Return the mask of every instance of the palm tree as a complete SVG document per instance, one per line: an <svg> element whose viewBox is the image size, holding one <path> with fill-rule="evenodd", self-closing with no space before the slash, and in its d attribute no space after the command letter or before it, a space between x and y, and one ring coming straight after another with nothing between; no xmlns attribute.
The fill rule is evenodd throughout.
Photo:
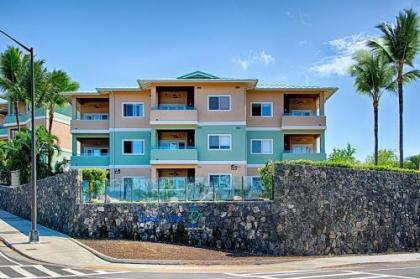
<svg viewBox="0 0 420 279"><path fill-rule="evenodd" d="M392 82L395 71L394 67L392 67L382 55L363 50L356 52L353 58L356 62L356 64L352 66L350 70L351 76L355 77L355 86L358 92L363 95L366 95L372 98L374 115L374 162L376 166L378 163L378 117L379 103L382 93L386 90L390 90L396 84Z"/></svg>
<svg viewBox="0 0 420 279"><path fill-rule="evenodd" d="M28 88L27 87L27 80L26 80L29 64L29 57L23 54L18 48L13 47L9 47L5 52L0 54L0 88L5 92L5 97L9 102L10 105L14 106L14 110L16 119L16 123L19 130L20 130L19 112L19 103L25 102L27 95Z"/></svg>
<svg viewBox="0 0 420 279"><path fill-rule="evenodd" d="M15 136L11 141L7 143L6 151L7 167L10 170L21 170L21 177L23 182L27 181L29 177L31 169L31 132L27 129L23 129L15 135ZM59 139L55 136L49 134L44 126L41 126L36 129L36 136L37 172L40 178L42 178L52 174L52 168L49 162L49 158L55 153L60 154L61 150L59 146Z"/></svg>
<svg viewBox="0 0 420 279"><path fill-rule="evenodd" d="M388 23L380 23L377 27L382 33L381 40L369 40L368 45L385 56L389 63L393 64L396 70L396 82L398 86L399 114L399 159L400 167L403 167L404 158L403 153L403 84L414 80L420 77L420 71L415 69L404 73L404 67L405 65L413 67L413 62L419 50L420 42L420 21L416 12L412 9L401 11L396 19L396 26Z"/></svg>
<svg viewBox="0 0 420 279"><path fill-rule="evenodd" d="M60 94L62 92L71 91L75 91L79 89L79 84L71 79L68 74L63 71L59 70L54 70L46 74L45 83L43 87L44 89L39 95L37 102L41 105L46 105L49 114L49 118L48 133L51 134L53 124L55 107L62 107L69 102L65 97Z"/></svg>

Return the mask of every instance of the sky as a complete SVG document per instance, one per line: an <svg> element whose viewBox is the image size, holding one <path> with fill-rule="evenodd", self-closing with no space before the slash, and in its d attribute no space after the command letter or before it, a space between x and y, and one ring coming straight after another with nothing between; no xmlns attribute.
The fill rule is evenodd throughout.
<svg viewBox="0 0 420 279"><path fill-rule="evenodd" d="M347 73L352 61L351 56L354 51L365 47L366 39L381 35L374 26L382 22L394 22L399 11L405 8L413 8L420 13L420 0L373 0L263 1L228 0L222 1L92 1L26 1L3 1L0 5L0 28L35 49L37 59L44 59L48 68L65 70L74 80L79 81L82 90L92 90L98 87L125 86L136 86L136 79L159 77L176 77L196 70L200 70L222 77L257 78L261 82L279 82L292 85L310 85L339 87L338 92L328 100L326 106L327 123L326 140L327 154L335 147L344 147L348 142L355 147L357 159L364 161L373 151L373 119L372 102L368 97L358 95L353 86L354 80ZM406 156L420 154L420 81L404 86L404 147ZM394 93L386 92L381 99L379 111L379 147L398 151L398 99ZM0 36L0 52L12 43L5 38ZM420 58L415 62L420 68Z"/></svg>

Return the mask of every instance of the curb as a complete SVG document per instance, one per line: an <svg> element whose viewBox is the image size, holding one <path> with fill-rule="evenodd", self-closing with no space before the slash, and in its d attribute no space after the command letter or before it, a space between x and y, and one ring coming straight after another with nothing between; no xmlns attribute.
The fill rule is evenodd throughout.
<svg viewBox="0 0 420 279"><path fill-rule="evenodd" d="M128 264L135 264L156 265L188 265L188 263L185 263L181 261L173 260L168 260L164 261L160 260L152 260L130 259L121 259L112 257L104 254L86 245L75 239L71 238L68 238L72 241L78 245L91 253L99 258L103 260L111 263ZM198 260L197 263L199 262Z"/></svg>
<svg viewBox="0 0 420 279"><path fill-rule="evenodd" d="M46 264L57 265L56 263L46 262L48 261L38 259L28 255L20 250L15 248L11 243L6 240L0 235L0 241L2 242L9 248L20 255L25 257L31 260L32 260L44 263Z"/></svg>

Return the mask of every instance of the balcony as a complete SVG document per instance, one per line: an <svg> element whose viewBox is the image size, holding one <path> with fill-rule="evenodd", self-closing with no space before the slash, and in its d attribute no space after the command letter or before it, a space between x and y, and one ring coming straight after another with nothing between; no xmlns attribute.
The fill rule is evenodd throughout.
<svg viewBox="0 0 420 279"><path fill-rule="evenodd" d="M93 167L91 168L100 167L108 167L109 165L109 157L108 155L98 156L91 156L79 155L77 156L72 156L71 159L71 167Z"/></svg>
<svg viewBox="0 0 420 279"><path fill-rule="evenodd" d="M315 114L310 113L308 114L296 114L292 113L286 114L286 113L282 116L281 121L281 125L283 129L293 128L294 129L298 128L307 129L325 129L326 125L326 117L324 116L319 116Z"/></svg>
<svg viewBox="0 0 420 279"><path fill-rule="evenodd" d="M197 110L193 107L182 105L159 105L151 110L150 120L150 124L153 125L179 124L196 125L198 122L198 115Z"/></svg>
<svg viewBox="0 0 420 279"><path fill-rule="evenodd" d="M107 113L105 118L105 114L100 118L87 118L75 119L71 120L71 131L77 133L78 131L82 132L86 131L95 132L102 132L100 133L108 132L109 126L108 116Z"/></svg>
<svg viewBox="0 0 420 279"><path fill-rule="evenodd" d="M283 160L285 161L302 160L321 161L326 160L326 154L324 153L299 153L287 152L286 149L284 154L283 152L282 159Z"/></svg>
<svg viewBox="0 0 420 279"><path fill-rule="evenodd" d="M92 132L104 133L108 132L109 126L109 98L78 98L73 101L73 119L71 122L71 131L74 133L82 133L87 131Z"/></svg>
<svg viewBox="0 0 420 279"><path fill-rule="evenodd" d="M151 164L170 164L174 163L181 164L179 163L193 164L197 164L198 155L196 147L187 147L182 149L178 148L156 148L151 150Z"/></svg>

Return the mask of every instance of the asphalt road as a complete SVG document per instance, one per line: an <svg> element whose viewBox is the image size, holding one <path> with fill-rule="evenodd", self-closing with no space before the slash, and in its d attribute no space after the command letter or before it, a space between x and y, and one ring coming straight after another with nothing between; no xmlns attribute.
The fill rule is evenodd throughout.
<svg viewBox="0 0 420 279"><path fill-rule="evenodd" d="M112 272L101 270L95 270L72 268L42 263L25 258L6 247L0 247L0 279L19 278L31 278L35 279L46 278L80 278L103 279L107 278L122 279L137 278L164 279L237 279L243 278L252 279L317 279L321 278L334 279L338 278L343 279L372 279L376 278L401 279L420 279L420 262L412 263L400 263L383 265L379 264L371 264L367 266L353 266L349 268L326 269L309 271L289 272L251 273L189 273L185 274L177 273L153 273L131 272Z"/></svg>

